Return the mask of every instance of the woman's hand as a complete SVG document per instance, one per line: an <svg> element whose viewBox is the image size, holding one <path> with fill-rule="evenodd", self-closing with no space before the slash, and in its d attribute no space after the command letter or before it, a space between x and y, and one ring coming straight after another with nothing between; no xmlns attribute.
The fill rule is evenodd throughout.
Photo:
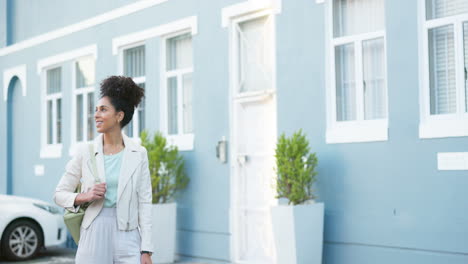
<svg viewBox="0 0 468 264"><path fill-rule="evenodd" d="M144 254L141 254L141 264L152 264L152 261L150 255L146 253L142 253Z"/></svg>
<svg viewBox="0 0 468 264"><path fill-rule="evenodd" d="M93 202L91 201L98 200L104 198L104 197L106 190L106 183L98 183L100 184L96 184L87 192L86 193L88 200L88 202Z"/></svg>
<svg viewBox="0 0 468 264"><path fill-rule="evenodd" d="M106 190L106 183L98 183L100 184L96 184L88 191L87 192L78 194L75 199L74 205L77 206L87 202L90 202L104 198L104 197Z"/></svg>

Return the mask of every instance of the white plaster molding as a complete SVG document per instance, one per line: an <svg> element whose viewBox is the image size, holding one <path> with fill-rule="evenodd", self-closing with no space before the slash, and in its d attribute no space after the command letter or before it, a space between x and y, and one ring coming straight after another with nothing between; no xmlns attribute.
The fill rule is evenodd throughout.
<svg viewBox="0 0 468 264"><path fill-rule="evenodd" d="M44 171L45 171L44 165L40 164L39 165L35 165L34 168L34 172L36 176L42 176L44 175Z"/></svg>
<svg viewBox="0 0 468 264"><path fill-rule="evenodd" d="M468 152L441 152L437 153L437 162L438 170L468 170Z"/></svg>
<svg viewBox="0 0 468 264"><path fill-rule="evenodd" d="M335 122L333 126L327 129L326 134L326 144L343 143L359 143L363 142L388 141L388 124L387 120L366 120L366 121L357 122L359 121L339 123L341 122Z"/></svg>
<svg viewBox="0 0 468 264"><path fill-rule="evenodd" d="M463 137L468 136L468 118L465 116L464 118L456 119L449 119L445 120L443 119L430 119L420 123L419 126L419 136L421 139L438 138L459 137Z"/></svg>
<svg viewBox="0 0 468 264"><path fill-rule="evenodd" d="M22 95L26 97L27 91L27 86L26 69L26 65L24 64L22 65L21 65L4 70L3 75L3 97L4 101L6 101L8 96L8 91L10 82L13 77L16 76L18 77L21 83L22 89Z"/></svg>
<svg viewBox="0 0 468 264"><path fill-rule="evenodd" d="M0 56L6 55L25 49L62 37L72 34L76 32L90 28L110 21L139 11L168 1L169 0L144 0L142 1L137 1L134 3L120 7L108 12L96 16L71 25L39 35L39 36L28 39L7 47L0 49Z"/></svg>
<svg viewBox="0 0 468 264"><path fill-rule="evenodd" d="M254 12L260 11L268 9L273 10L277 14L281 13L282 4L282 0L248 0L248 1L229 6L222 9L222 27L226 27L229 25L229 21L234 18L239 16Z"/></svg>
<svg viewBox="0 0 468 264"><path fill-rule="evenodd" d="M178 150L181 151L190 151L194 149L194 134L184 134L182 135L166 135L167 140L170 145L173 146L177 146Z"/></svg>
<svg viewBox="0 0 468 264"><path fill-rule="evenodd" d="M190 29L192 35L196 35L198 33L197 22L197 16L191 16L173 22L161 25L154 27L141 31L113 38L112 43L112 47L113 55L117 55L119 48L135 43L142 42L148 39L155 37L177 32L180 31Z"/></svg>
<svg viewBox="0 0 468 264"><path fill-rule="evenodd" d="M93 45L87 46L66 52L62 53L52 56L41 59L37 62L37 73L40 74L43 69L50 66L62 63L66 61L72 60L80 57L92 55L95 61L97 58L97 46L98 45L94 44Z"/></svg>

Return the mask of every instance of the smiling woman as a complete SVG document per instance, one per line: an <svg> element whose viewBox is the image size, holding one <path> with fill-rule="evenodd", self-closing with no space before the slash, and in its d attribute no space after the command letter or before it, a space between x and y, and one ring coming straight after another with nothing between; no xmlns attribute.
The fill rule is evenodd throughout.
<svg viewBox="0 0 468 264"><path fill-rule="evenodd" d="M77 252L75 260L78 264L106 263L110 262L150 264L153 248L151 240L151 207L152 193L149 173L147 152L145 148L137 144L125 135L122 130L132 119L134 111L144 96L144 90L140 87L129 77L117 76L112 76L101 82L100 99L96 106L94 115L97 131L100 135L95 139L91 148L83 144L75 156L67 165L66 171L56 189L55 196L56 203L72 212L77 212L82 204L89 204L85 212L81 226ZM82 185L82 193L73 193L80 181ZM89 164L96 162L96 171Z"/></svg>

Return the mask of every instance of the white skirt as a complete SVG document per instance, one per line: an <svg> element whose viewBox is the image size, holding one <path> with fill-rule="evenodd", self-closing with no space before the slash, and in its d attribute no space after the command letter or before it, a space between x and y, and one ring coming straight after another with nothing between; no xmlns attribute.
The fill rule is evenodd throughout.
<svg viewBox="0 0 468 264"><path fill-rule="evenodd" d="M140 247L141 239L138 229L127 231L122 231L118 230L116 212L116 208L102 208L101 212L94 220L88 229L81 228L80 233L80 238L75 260L75 264L112 264L116 263L135 264L140 264Z"/></svg>

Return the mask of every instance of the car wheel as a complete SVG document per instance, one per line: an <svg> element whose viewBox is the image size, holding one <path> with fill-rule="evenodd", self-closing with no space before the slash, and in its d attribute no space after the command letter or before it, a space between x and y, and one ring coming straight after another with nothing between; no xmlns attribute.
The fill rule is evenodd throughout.
<svg viewBox="0 0 468 264"><path fill-rule="evenodd" d="M43 244L43 240L42 233L39 226L35 223L31 221L25 220L17 220L9 225L5 230L2 237L1 245L3 254L7 259L12 260L25 260L35 256L38 251Z"/></svg>

